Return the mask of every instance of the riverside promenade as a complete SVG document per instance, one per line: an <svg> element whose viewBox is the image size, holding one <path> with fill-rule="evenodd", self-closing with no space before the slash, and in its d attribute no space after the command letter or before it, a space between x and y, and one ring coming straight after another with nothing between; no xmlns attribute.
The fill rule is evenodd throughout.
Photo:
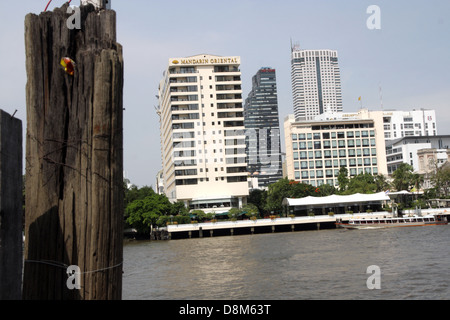
<svg viewBox="0 0 450 320"><path fill-rule="evenodd" d="M178 224L169 225L165 228L169 235L169 239L201 238L205 237L224 236L265 233L286 232L291 232L311 230L332 229L336 228L336 220L348 221L353 218L377 218L392 217L391 213L383 211L382 212L347 214L337 214L333 216L325 215L294 217L288 217L269 219L244 220L216 222L198 223L184 224L176 225Z"/></svg>

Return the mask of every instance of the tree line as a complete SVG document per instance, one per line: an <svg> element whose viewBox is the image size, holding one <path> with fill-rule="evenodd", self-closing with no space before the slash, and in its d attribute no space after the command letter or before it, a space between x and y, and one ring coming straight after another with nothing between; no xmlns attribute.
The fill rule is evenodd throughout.
<svg viewBox="0 0 450 320"><path fill-rule="evenodd" d="M284 198L301 198L309 196L320 197L336 194L341 195L348 195L358 193L367 194L380 192L405 190L410 191L418 191L423 184L424 180L423 176L415 173L411 165L403 163L393 172L391 182L385 175L364 173L352 177L348 177L348 171L346 167L341 167L337 178L338 182L338 188L327 184L317 187L284 178L268 186L267 190L254 189L249 194L246 205L242 209L232 208L224 218L232 220L242 217L252 219L281 214L282 210L282 202ZM165 226L169 223L176 224L182 224L194 222L213 221L218 217L213 213L206 213L201 210L188 210L183 202L171 203L167 197L156 193L152 187L145 186L140 188L134 185L127 187L129 181L124 181L124 216L125 222L128 226L136 229L140 233L149 234L151 226L160 227ZM448 198L450 189L450 167L442 166L432 173L430 179L433 187L424 191L421 195L416 195L415 199L403 198L399 208L411 207L415 205L426 206L426 200L436 198Z"/></svg>

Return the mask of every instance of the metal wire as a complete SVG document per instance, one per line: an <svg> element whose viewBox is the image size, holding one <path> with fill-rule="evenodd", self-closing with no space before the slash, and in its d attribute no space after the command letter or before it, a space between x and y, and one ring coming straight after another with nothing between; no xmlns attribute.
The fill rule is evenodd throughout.
<svg viewBox="0 0 450 320"><path fill-rule="evenodd" d="M49 6L52 1L53 0L49 0L49 1L46 6L44 10L44 12L46 12ZM69 3L73 0L69 0L68 3L71 4Z"/></svg>

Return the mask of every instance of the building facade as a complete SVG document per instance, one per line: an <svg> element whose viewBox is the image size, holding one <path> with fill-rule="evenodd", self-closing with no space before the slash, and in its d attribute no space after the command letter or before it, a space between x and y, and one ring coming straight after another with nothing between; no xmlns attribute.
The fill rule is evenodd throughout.
<svg viewBox="0 0 450 320"><path fill-rule="evenodd" d="M383 118L379 115L371 118L367 110L363 112L352 114L340 114L338 118L309 121L297 121L293 115L288 116L284 121L286 152L286 170L289 179L298 181L316 186L327 184L334 186L339 185L337 180L340 167L346 167L350 177L363 173L378 174L387 174L385 147L383 131Z"/></svg>
<svg viewBox="0 0 450 320"><path fill-rule="evenodd" d="M383 112L384 118L384 132L386 140L394 140L405 137L416 136L436 136L437 132L436 117L435 110L419 109L421 110L404 111L392 110L378 111Z"/></svg>
<svg viewBox="0 0 450 320"><path fill-rule="evenodd" d="M161 151L165 193L170 201L183 201L191 209L201 209L207 212L227 211L232 207L239 207L245 204L248 193L247 170L245 148L245 135L240 65L240 57L225 57L204 54L185 58L171 58L159 86L159 103L158 112L160 117Z"/></svg>
<svg viewBox="0 0 450 320"><path fill-rule="evenodd" d="M342 98L340 72L338 64L338 56L337 51L331 50L301 50L296 46L291 48L291 74L294 114L296 120L301 121L305 121L313 120L315 116L319 115L325 112L342 112Z"/></svg>
<svg viewBox="0 0 450 320"><path fill-rule="evenodd" d="M412 165L415 172L420 172L420 150L425 149L436 149L445 157L447 148L449 150L450 142L450 135L438 135L436 136L410 136L386 142L386 150L388 174L391 175L398 167L402 163L406 163Z"/></svg>
<svg viewBox="0 0 450 320"><path fill-rule="evenodd" d="M447 163L447 166L450 159L450 149L440 149L430 148L428 149L420 149L417 151L418 161L418 169L417 173L423 175L424 181L422 187L424 189L432 188L434 185L432 179L434 174L436 174L437 170Z"/></svg>
<svg viewBox="0 0 450 320"><path fill-rule="evenodd" d="M252 89L245 101L244 108L244 123L246 131L246 147L248 171L253 177L257 177L258 184L257 188L264 188L282 178L281 148L280 141L280 132L276 78L276 73L275 69L269 68L261 68L252 79Z"/></svg>

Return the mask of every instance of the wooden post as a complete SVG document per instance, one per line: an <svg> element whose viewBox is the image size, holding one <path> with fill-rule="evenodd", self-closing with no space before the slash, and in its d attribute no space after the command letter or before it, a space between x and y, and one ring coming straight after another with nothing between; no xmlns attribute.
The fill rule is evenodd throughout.
<svg viewBox="0 0 450 320"><path fill-rule="evenodd" d="M24 299L78 299L91 300L122 299L123 227L123 67L122 48L116 41L116 16L113 10L96 11L93 6L81 6L81 29L68 29L67 24L67 3L51 12L45 12L38 15L28 14L25 19L25 39L27 78L26 203L24 288ZM81 273L81 288L71 290L67 284L67 268L71 265L79 266ZM68 74L60 64L62 57L70 57L76 64L73 76Z"/></svg>
<svg viewBox="0 0 450 320"><path fill-rule="evenodd" d="M22 296L22 264L23 254L22 249L23 239L22 235L23 227L22 192L22 127L22 121L13 117L0 109L0 300L19 300Z"/></svg>

